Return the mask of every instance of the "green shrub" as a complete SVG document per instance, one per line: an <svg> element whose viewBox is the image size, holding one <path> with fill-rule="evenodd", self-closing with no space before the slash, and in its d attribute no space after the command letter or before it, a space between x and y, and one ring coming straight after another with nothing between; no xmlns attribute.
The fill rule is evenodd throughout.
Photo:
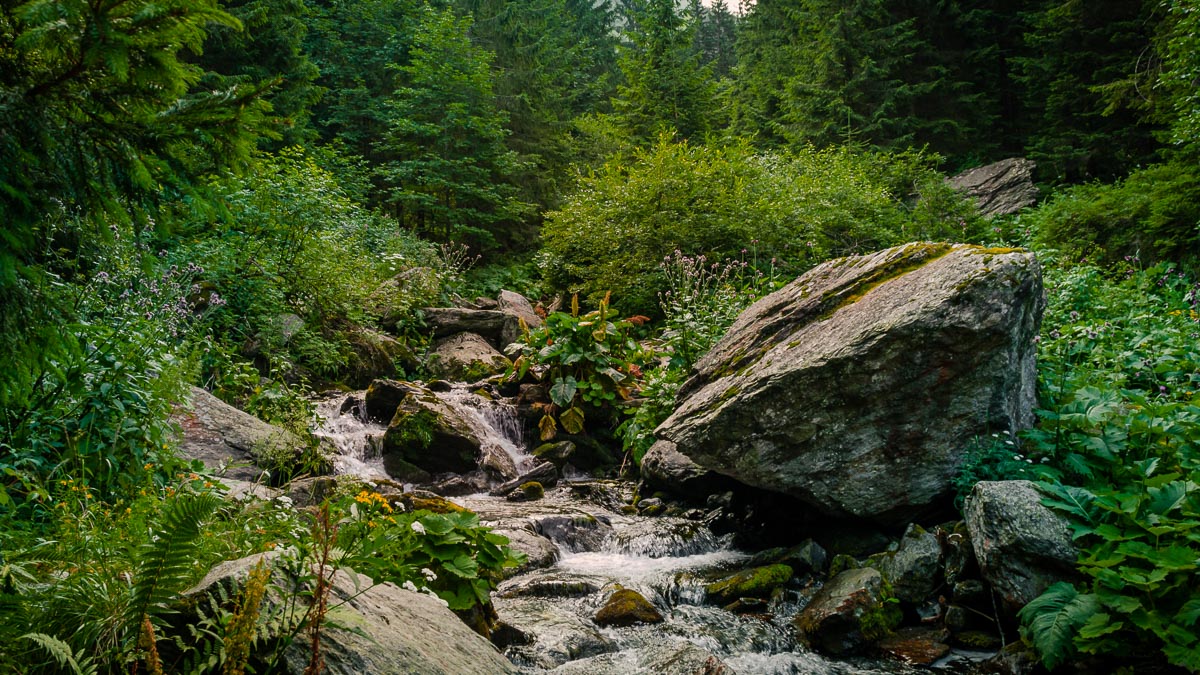
<svg viewBox="0 0 1200 675"><path fill-rule="evenodd" d="M930 160L913 153L898 155L865 155L842 149L805 149L792 154L759 154L743 143L725 147L693 146L664 137L650 149L636 152L630 162L612 160L585 178L560 210L547 214L540 265L550 288L582 293L594 303L610 290L626 312L654 314L667 283L659 264L675 250L713 260L738 259L763 270L773 263L785 274L793 274L831 256L863 252L914 239L975 240L977 225L970 206L952 194L929 165Z"/></svg>
<svg viewBox="0 0 1200 675"><path fill-rule="evenodd" d="M1113 279L1092 266L1048 269L1047 284L1050 300L1039 350L1040 391L1039 426L1024 435L1026 454L1050 458L1051 480L1044 484L1048 504L1069 516L1081 553L1077 566L1086 580L1076 587L1058 583L1021 612L1025 632L1049 667L1069 660L1076 651L1135 659L1158 651L1172 664L1194 671L1200 669L1200 641L1195 630L1200 614L1200 590L1194 585L1200 557L1196 534L1200 521L1200 316L1196 311L1198 285L1171 267L1117 270Z"/></svg>
<svg viewBox="0 0 1200 675"><path fill-rule="evenodd" d="M1117 183L1080 185L1065 190L1022 219L1033 226L1037 243L1042 246L1059 249L1077 259L1082 257L1103 263L1116 263L1135 256L1148 264L1164 261L1194 259L1200 252L1200 171L1192 164L1178 162L1157 165L1136 171Z"/></svg>
<svg viewBox="0 0 1200 675"><path fill-rule="evenodd" d="M539 422L540 438L546 442L555 436L559 427L572 434L579 434L584 430L585 404L592 410L610 418L618 408L618 403L629 400L637 389L642 367L654 356L635 339L634 332L638 319L616 319L606 297L602 299L597 310L581 315L578 298L574 296L570 313L555 312L547 316L543 326L530 331L509 349L517 355L509 372L509 377L523 378L530 371L546 385L552 403Z"/></svg>

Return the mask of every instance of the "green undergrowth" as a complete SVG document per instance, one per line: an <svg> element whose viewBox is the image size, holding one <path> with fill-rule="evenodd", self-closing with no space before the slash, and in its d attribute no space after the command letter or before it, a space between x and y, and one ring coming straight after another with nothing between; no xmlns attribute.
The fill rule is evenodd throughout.
<svg viewBox="0 0 1200 675"><path fill-rule="evenodd" d="M1200 669L1200 591L1194 582L1200 565L1200 319L1196 278L1167 263L1146 269L1054 265L1052 253L1045 254L1049 303L1039 347L1039 425L1024 435L1021 453L1034 463L1049 505L1069 517L1080 555L1078 566L1084 580L1077 585L1058 583L1022 611L1024 631L1049 667L1068 662L1078 653L1113 656L1135 662L1152 654L1193 672Z"/></svg>

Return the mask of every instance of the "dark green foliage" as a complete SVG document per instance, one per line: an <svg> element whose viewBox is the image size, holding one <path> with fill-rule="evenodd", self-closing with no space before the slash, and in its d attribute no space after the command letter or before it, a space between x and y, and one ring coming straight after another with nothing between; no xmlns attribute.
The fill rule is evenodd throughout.
<svg viewBox="0 0 1200 675"><path fill-rule="evenodd" d="M209 492L199 494L182 493L169 503L152 540L143 546L135 561L134 582L130 591L130 603L125 618L128 626L136 633L144 619L148 618L157 623L163 615L171 611L171 606L188 584L195 581L193 567L194 558L201 545L199 540L203 523L221 503L220 497Z"/></svg>
<svg viewBox="0 0 1200 675"><path fill-rule="evenodd" d="M691 36L673 0L640 0L626 17L634 24L627 32L632 44L624 48L619 63L626 79L613 103L619 125L641 143L650 143L662 132L673 132L682 138L699 140L712 129L712 116L715 88L708 66L700 66L700 60L692 48Z"/></svg>
<svg viewBox="0 0 1200 675"><path fill-rule="evenodd" d="M1140 272L1128 267L1118 281L1106 279L1097 268L1085 266L1052 272L1047 284L1050 298L1039 352L1041 424L1025 434L1027 454L1047 457L1053 481L1046 485L1047 504L1068 516L1082 552L1077 566L1086 579L1076 590L1065 584L1053 587L1021 613L1028 633L1049 666L1066 661L1075 650L1130 659L1160 653L1171 663L1193 671L1200 666L1200 642L1194 630L1200 598L1193 580L1200 562L1194 527L1200 520L1200 411L1197 391L1200 356L1196 340L1200 316L1196 312L1197 283L1174 269L1162 266Z"/></svg>
<svg viewBox="0 0 1200 675"><path fill-rule="evenodd" d="M467 0L456 3L456 7L469 10L474 19L469 30L473 43L492 54L493 87L497 108L506 115L507 146L523 160L515 179L523 200L536 204L542 210L555 205L569 177L568 170L578 151L571 136L573 119L578 115L606 108L620 76L615 60L617 39L613 29L613 9L606 3L595 3L590 0Z"/></svg>
<svg viewBox="0 0 1200 675"><path fill-rule="evenodd" d="M1044 207L1030 214L1023 222L1034 229L1036 238L1041 245L1059 249L1070 255L1110 263L1136 258L1148 264L1172 260L1193 260L1200 254L1200 170L1192 163L1174 162L1152 166L1134 172L1124 179L1112 184L1091 184L1076 186L1059 193Z"/></svg>
<svg viewBox="0 0 1200 675"><path fill-rule="evenodd" d="M807 150L793 154L757 154L744 144L723 147L698 147L664 138L650 150L638 152L630 163L611 161L585 180L560 211L549 213L544 233L545 249L540 263L550 287L586 294L595 302L610 290L627 312L658 314L658 294L667 289L660 263L676 250L717 261L735 259L764 270L774 262L784 275L801 271L828 257L864 252L912 240L973 240L977 223L969 206L950 192L920 154L863 155L843 150ZM914 204L913 193L923 196Z"/></svg>
<svg viewBox="0 0 1200 675"><path fill-rule="evenodd" d="M1097 179L1111 180L1152 158L1156 147L1153 138L1156 127L1142 122L1142 115L1132 105L1114 105L1106 98L1104 87L1132 76L1140 68L1139 63L1153 55L1150 44L1156 22L1157 2L1121 0L1048 0L1038 4L1025 37L1028 48L1026 55L1016 59L1016 78L1023 86L1030 122L1028 152L1045 178L1058 182Z"/></svg>
<svg viewBox="0 0 1200 675"><path fill-rule="evenodd" d="M393 66L401 73L401 83L386 101L388 130L375 145L377 152L387 157L378 168L385 203L402 223L442 241L469 238L477 247L521 241L528 235L516 226L529 207L519 200L511 180L520 167L518 156L504 145L506 116L496 108L489 70L490 56L468 41L469 20L456 18L451 10L436 10L427 6L421 11L411 39L410 62Z"/></svg>
<svg viewBox="0 0 1200 675"><path fill-rule="evenodd" d="M223 26L212 27L196 62L207 71L199 86L215 90L224 90L240 85L260 86L267 83L271 87L263 99L271 105L273 134L278 136L274 148L284 147L312 139L315 134L309 123L309 108L320 98L321 90L313 82L318 76L318 70L303 50L302 43L307 30L304 20L309 10L304 0L232 0L222 3L224 8L240 22L240 29Z"/></svg>

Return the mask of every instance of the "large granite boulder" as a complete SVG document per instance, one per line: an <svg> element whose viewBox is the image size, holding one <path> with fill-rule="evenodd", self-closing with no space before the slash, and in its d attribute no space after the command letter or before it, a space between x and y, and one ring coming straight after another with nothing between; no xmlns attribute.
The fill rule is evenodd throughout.
<svg viewBox="0 0 1200 675"><path fill-rule="evenodd" d="M490 402L467 392L452 392L441 395L419 385L386 380L375 380L365 395L367 414L378 420L391 409L391 417L381 442L381 453L385 472L398 480L412 482L427 482L433 475L447 473L468 473L480 468L495 480L505 481L517 478L518 470L512 455L490 427L479 407Z"/></svg>
<svg viewBox="0 0 1200 675"><path fill-rule="evenodd" d="M472 418L460 407L452 405L432 392L415 386L415 390L404 394L395 410L382 440L381 448L385 470L394 478L405 481L424 481L429 475L448 472L465 473L476 469L481 454L482 436L478 421Z"/></svg>
<svg viewBox="0 0 1200 675"><path fill-rule="evenodd" d="M869 519L897 526L943 508L972 438L1001 430L1014 432L1032 425L1036 378L1034 341L1045 305L1039 265L1031 252L964 245L914 243L863 256L833 260L822 264L744 311L721 341L697 365L693 376L680 389L677 409L656 431L698 464L749 485L791 495L828 514Z"/></svg>
<svg viewBox="0 0 1200 675"><path fill-rule="evenodd" d="M332 574L327 618L320 635L320 650L325 665L321 672L330 674L401 673L416 675L475 675L514 674L520 672L485 639L473 631L439 599L424 593L411 592L391 583L376 583L348 568L342 568ZM290 565L278 565L281 554L269 551L215 566L199 584L184 593L180 609L189 621L208 596L238 597L252 571L258 564L273 567L270 585L264 599L265 611L288 612L288 594L293 592L295 582L284 570ZM284 650L285 667L281 672L299 674L304 672L311 658L310 643L307 638L292 641Z"/></svg>
<svg viewBox="0 0 1200 675"><path fill-rule="evenodd" d="M1036 165L1031 159L1011 158L969 170L946 179L951 186L973 198L980 213L988 217L1011 214L1036 203L1038 190L1031 178Z"/></svg>
<svg viewBox="0 0 1200 675"><path fill-rule="evenodd" d="M222 401L204 389L191 387L191 410L182 410L174 417L181 427L180 452L184 458L201 460L207 468L223 473L225 477L237 480L258 481L263 471L255 464L257 458L265 456L276 458L294 454L298 456L306 446L305 441L292 432L269 424Z"/></svg>
<svg viewBox="0 0 1200 675"><path fill-rule="evenodd" d="M431 328L435 338L442 338L466 332L482 336L492 343L498 342L500 335L509 319L509 315L503 311L450 307L443 308L426 308L422 310L426 324Z"/></svg>
<svg viewBox="0 0 1200 675"><path fill-rule="evenodd" d="M999 595L1008 610L1015 611L1035 598L1055 582L1074 579L1078 552L1073 543L1067 519L1041 503L1042 496L1030 480L990 481L977 483L964 504L964 516L972 545L982 575Z"/></svg>
<svg viewBox="0 0 1200 675"><path fill-rule="evenodd" d="M463 332L437 341L429 357L428 368L435 376L454 381L474 382L504 372L512 363L482 337L476 334Z"/></svg>

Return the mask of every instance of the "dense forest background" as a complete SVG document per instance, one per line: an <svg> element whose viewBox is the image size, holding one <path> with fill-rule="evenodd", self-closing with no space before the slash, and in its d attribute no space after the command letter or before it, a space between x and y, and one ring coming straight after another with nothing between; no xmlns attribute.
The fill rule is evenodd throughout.
<svg viewBox="0 0 1200 675"><path fill-rule="evenodd" d="M1178 482L1185 495L1145 526L1162 545L1175 535L1174 567L1142 585L1145 616L1128 624L1095 620L1106 601L1133 613L1131 596L1097 591L1062 601L1072 628L1044 650L1132 653L1146 643L1176 664L1200 670L1194 631L1200 597L1181 590L1197 566L1178 551L1195 549L1197 455L1196 255L1200 250L1200 8L1196 0L764 0L738 7L667 0L0 0L0 474L2 607L0 659L52 658L51 635L98 648L111 665L143 658L143 614L92 601L87 618L64 610L85 593L120 596L120 589L72 586L50 560L94 560L96 578L133 568L154 524L173 517L169 499L197 479L173 453L172 407L194 383L270 421L307 433L313 419L308 393L340 382L356 386L380 354L416 378L427 343L419 309L510 288L545 301L577 293L585 309L613 306L657 323L627 329L658 333L672 361L641 384L649 402L608 434L637 456L689 366L749 300L825 259L913 240L951 240L1035 247L1053 293L1042 348L1042 426L1022 442L1054 472L1040 477L1074 489L1138 490L1147 503ZM1044 203L1017 216L988 221L945 185L943 176L1013 155L1035 159ZM220 560L308 530L289 522L257 535L210 537L196 560ZM970 478L1017 471L999 459L979 450ZM1088 518L1144 517L1104 506L1083 513ZM723 265L707 278L687 255ZM75 619L96 630L69 638ZM1078 597L1100 598L1084 613Z"/></svg>

